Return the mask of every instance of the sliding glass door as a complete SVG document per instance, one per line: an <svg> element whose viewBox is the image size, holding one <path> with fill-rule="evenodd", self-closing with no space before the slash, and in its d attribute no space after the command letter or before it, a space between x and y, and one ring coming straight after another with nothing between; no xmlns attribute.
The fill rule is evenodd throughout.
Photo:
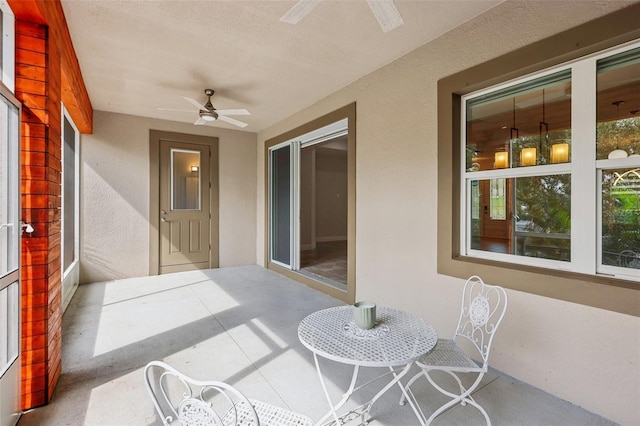
<svg viewBox="0 0 640 426"><path fill-rule="evenodd" d="M269 148L269 250L270 262L290 270L295 271L343 291L347 289L348 191L348 120L344 119Z"/></svg>

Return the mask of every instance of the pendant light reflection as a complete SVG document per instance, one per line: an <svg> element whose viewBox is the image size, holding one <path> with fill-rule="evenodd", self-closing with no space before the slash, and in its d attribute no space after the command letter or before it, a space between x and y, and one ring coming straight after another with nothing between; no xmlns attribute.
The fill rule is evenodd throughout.
<svg viewBox="0 0 640 426"><path fill-rule="evenodd" d="M500 151L495 153L494 168L498 169L499 168L507 168L509 165L509 153L505 151Z"/></svg>
<svg viewBox="0 0 640 426"><path fill-rule="evenodd" d="M569 143L559 143L552 145L550 154L551 158L551 163L564 163L569 161Z"/></svg>
<svg viewBox="0 0 640 426"><path fill-rule="evenodd" d="M520 162L522 166L529 166L536 165L537 152L537 148L523 148L521 151L521 155Z"/></svg>

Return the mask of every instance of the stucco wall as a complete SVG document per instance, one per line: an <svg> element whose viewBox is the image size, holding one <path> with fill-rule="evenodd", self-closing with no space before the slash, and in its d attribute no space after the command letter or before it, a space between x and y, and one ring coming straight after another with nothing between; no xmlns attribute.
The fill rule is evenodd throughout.
<svg viewBox="0 0 640 426"><path fill-rule="evenodd" d="M372 300L419 314L433 323L443 337L450 337L459 311L459 297L464 281L436 274L437 232L437 80L623 7L632 2L585 2L581 1L537 2L509 1L392 63L353 83L302 111L258 134L258 153L257 260L264 264L264 201L264 142L351 102L357 102L356 224L356 299ZM495 343L491 366L555 395L622 424L640 424L640 388L637 383L640 376L640 318L510 290L508 313Z"/></svg>
<svg viewBox="0 0 640 426"><path fill-rule="evenodd" d="M210 126L195 126L188 124L96 111L94 115L94 133L81 137L81 240L80 249L81 263L80 278L82 283L149 275L149 129L219 137L219 232L220 248L219 262L221 267L256 263L255 252L256 224L255 210L256 198L256 134L223 129Z"/></svg>

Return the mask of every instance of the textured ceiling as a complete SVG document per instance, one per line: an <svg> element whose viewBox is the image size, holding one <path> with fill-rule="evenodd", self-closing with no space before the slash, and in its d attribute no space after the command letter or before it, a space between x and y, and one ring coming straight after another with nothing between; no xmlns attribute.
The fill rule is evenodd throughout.
<svg viewBox="0 0 640 426"><path fill-rule="evenodd" d="M384 34L364 0L324 0L296 26L281 22L279 18L295 4L297 0L165 1L61 0L68 25L93 108L97 110L194 123L198 112L182 96L205 102L204 88L214 88L213 105L219 109L247 108L252 115L237 118L248 123L244 131L259 132L371 72L497 5L501 0L415 1L395 0L405 24ZM217 121L209 125L237 129L230 124ZM187 112L163 111L157 108L185 109Z"/></svg>

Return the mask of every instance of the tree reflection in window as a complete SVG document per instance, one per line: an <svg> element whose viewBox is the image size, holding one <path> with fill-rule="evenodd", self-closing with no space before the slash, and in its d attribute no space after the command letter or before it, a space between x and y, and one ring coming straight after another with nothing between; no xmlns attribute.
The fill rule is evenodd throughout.
<svg viewBox="0 0 640 426"><path fill-rule="evenodd" d="M606 170L602 172L602 264L609 265L640 269L640 167L631 169Z"/></svg>

